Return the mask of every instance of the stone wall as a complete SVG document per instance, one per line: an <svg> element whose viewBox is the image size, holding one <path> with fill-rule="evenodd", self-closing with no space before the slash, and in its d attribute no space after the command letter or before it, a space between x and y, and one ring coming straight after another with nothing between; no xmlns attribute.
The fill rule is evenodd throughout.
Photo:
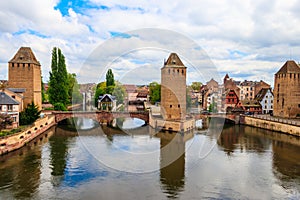
<svg viewBox="0 0 300 200"><path fill-rule="evenodd" d="M246 125L252 126L260 128L267 129L272 131L276 131L285 133L297 136L300 136L300 126L289 124L288 124L281 122L270 121L268 120L255 118L248 116L244 116L242 121L240 122Z"/></svg>
<svg viewBox="0 0 300 200"><path fill-rule="evenodd" d="M55 124L55 117L53 116L47 116L45 117L37 120L31 127L24 131L11 135L3 137L0 138L0 155L13 151L22 147L32 140L36 137L43 133Z"/></svg>

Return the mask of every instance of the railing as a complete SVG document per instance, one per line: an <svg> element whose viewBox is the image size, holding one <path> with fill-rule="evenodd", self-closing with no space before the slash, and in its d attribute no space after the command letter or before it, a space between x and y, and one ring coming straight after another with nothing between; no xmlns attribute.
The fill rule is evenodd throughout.
<svg viewBox="0 0 300 200"><path fill-rule="evenodd" d="M293 125L296 126L300 126L300 120L290 119L288 119L276 117L265 115L247 115L247 117L258 118L256 119L261 119L269 121L282 123L287 124Z"/></svg>

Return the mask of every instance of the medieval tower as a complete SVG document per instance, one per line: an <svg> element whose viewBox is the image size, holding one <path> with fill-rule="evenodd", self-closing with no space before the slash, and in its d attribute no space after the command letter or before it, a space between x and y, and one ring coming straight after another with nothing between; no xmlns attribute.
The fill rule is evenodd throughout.
<svg viewBox="0 0 300 200"><path fill-rule="evenodd" d="M287 61L275 75L274 86L274 99L273 108L274 116L289 117L293 118L298 114L300 114L300 69L299 65L294 62L296 61Z"/></svg>
<svg viewBox="0 0 300 200"><path fill-rule="evenodd" d="M176 53L171 53L164 65L161 69L161 109L162 115L164 120L184 120L186 117L186 68Z"/></svg>
<svg viewBox="0 0 300 200"><path fill-rule="evenodd" d="M24 99L24 105L25 107L33 101L35 105L37 105L40 109L42 108L41 89L41 65L37 60L30 47L21 47L12 59L8 63L8 87L13 88L25 88Z"/></svg>

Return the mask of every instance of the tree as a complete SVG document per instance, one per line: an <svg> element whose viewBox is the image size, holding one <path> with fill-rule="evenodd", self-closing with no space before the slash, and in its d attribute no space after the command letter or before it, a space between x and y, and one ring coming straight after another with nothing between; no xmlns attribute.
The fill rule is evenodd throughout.
<svg viewBox="0 0 300 200"><path fill-rule="evenodd" d="M200 91L200 87L201 89L202 83L200 82L192 82L191 87L193 90Z"/></svg>
<svg viewBox="0 0 300 200"><path fill-rule="evenodd" d="M20 120L19 118L20 122L20 125L27 125L31 124L37 120L40 116L41 111L39 111L37 104L36 106L33 102L30 104L28 104L24 111L20 112Z"/></svg>
<svg viewBox="0 0 300 200"><path fill-rule="evenodd" d="M98 102L98 98L106 93L106 82L101 82L98 84L97 85L95 92L95 105L97 108Z"/></svg>
<svg viewBox="0 0 300 200"><path fill-rule="evenodd" d="M46 102L46 97L44 85L42 78L41 79L41 86L42 92L41 90L42 96L42 103Z"/></svg>
<svg viewBox="0 0 300 200"><path fill-rule="evenodd" d="M65 58L60 49L55 47L54 47L52 51L52 56L51 69L50 76L48 93L49 95L49 102L53 105L57 103L61 103L62 104L66 107L69 101L68 88L69 85L68 80L68 75L65 63Z"/></svg>
<svg viewBox="0 0 300 200"><path fill-rule="evenodd" d="M108 69L107 73L106 74L106 87L113 86L115 85L114 76L114 75L111 69Z"/></svg>
<svg viewBox="0 0 300 200"><path fill-rule="evenodd" d="M216 102L213 101L210 105L209 108L209 112L214 113L218 112L217 111L217 106Z"/></svg>
<svg viewBox="0 0 300 200"><path fill-rule="evenodd" d="M155 102L159 102L161 98L161 85L156 82L151 82L149 85L150 100L151 104L154 104Z"/></svg>
<svg viewBox="0 0 300 200"><path fill-rule="evenodd" d="M70 99L70 103L82 103L83 98L80 92L79 84L78 83L76 78L76 74L74 73L68 73L68 94Z"/></svg>
<svg viewBox="0 0 300 200"><path fill-rule="evenodd" d="M123 87L121 83L117 82L112 93L112 95L114 95L115 96L117 101L117 105L125 103L124 102L124 98L126 94L125 88Z"/></svg>
<svg viewBox="0 0 300 200"><path fill-rule="evenodd" d="M4 114L0 113L0 131L3 129L5 129L7 125L11 125L13 121L13 120L10 115L6 114Z"/></svg>

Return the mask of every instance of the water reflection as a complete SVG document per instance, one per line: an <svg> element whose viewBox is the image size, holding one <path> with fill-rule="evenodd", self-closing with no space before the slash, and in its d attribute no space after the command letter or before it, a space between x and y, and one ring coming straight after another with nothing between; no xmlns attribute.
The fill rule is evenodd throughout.
<svg viewBox="0 0 300 200"><path fill-rule="evenodd" d="M164 193L166 193L168 198L178 198L180 191L184 191L185 175L185 145L184 136L176 133L161 132L156 135L160 138L160 179Z"/></svg>
<svg viewBox="0 0 300 200"><path fill-rule="evenodd" d="M76 132L57 127L47 131L48 137L43 136L37 139L24 148L4 156L0 156L0 199L30 198L35 199L81 199L90 197L108 199L160 199L171 198L188 199L211 198L240 198L244 199L261 198L285 198L298 199L300 192L300 139L269 131L245 126L233 126L225 128L220 136L216 134L209 135L177 134L165 132L158 132L153 135L147 127L142 127L126 133L119 130L104 126L83 131L79 138ZM97 161L82 145L82 140L92 145L96 138L100 138L101 142L96 144L95 148L98 152L105 153L115 159L123 159L132 162L138 162L142 166L147 166L149 163L158 166L159 170L155 172L142 174L132 174L107 168ZM198 154L198 148L194 153L192 148L186 153L190 143L200 144L206 137L212 142L217 142L218 148L214 148L210 155L191 169L192 154ZM147 163L122 157L120 145L127 146L134 152L140 153L142 151L152 152L158 150L154 162ZM47 139L54 134L49 140Z"/></svg>

